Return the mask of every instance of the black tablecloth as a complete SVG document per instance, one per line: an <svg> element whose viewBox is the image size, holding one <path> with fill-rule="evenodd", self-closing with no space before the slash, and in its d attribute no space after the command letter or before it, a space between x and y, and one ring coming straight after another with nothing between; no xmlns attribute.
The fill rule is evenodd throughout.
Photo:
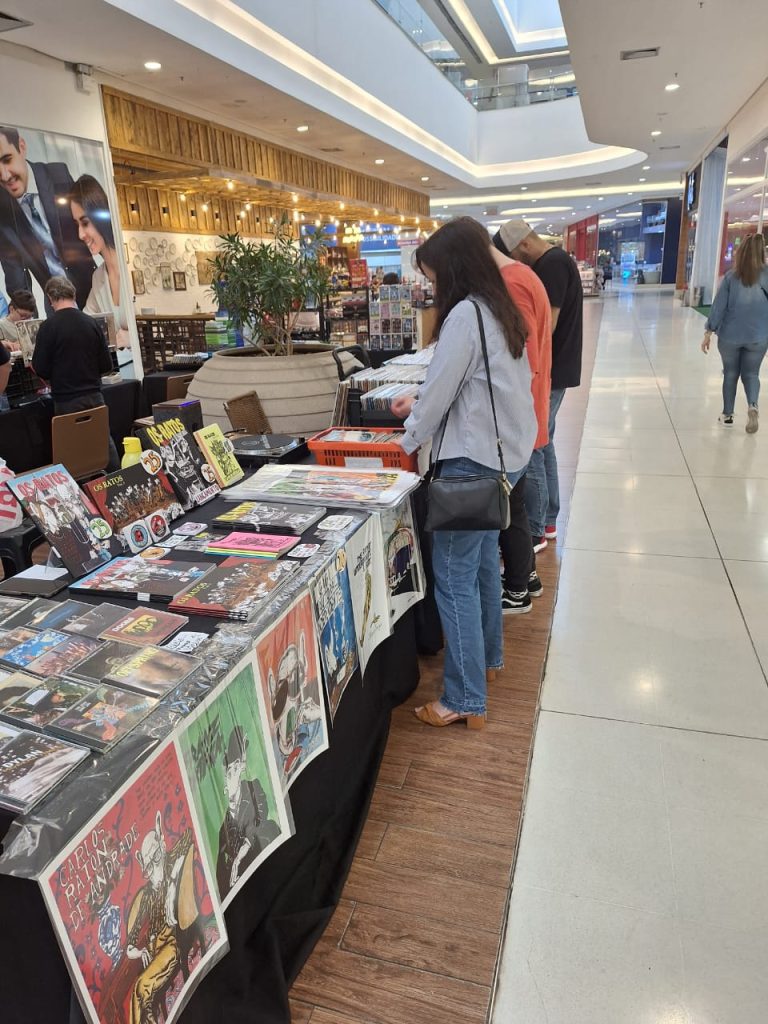
<svg viewBox="0 0 768 1024"><path fill-rule="evenodd" d="M29 404L0 413L0 455L17 474L52 462L51 436L51 420L53 416L53 402L48 396L32 400ZM115 384L103 385L102 392L109 411L110 432L121 453L123 437L131 436L133 422L140 414L141 384L136 380L124 380Z"/></svg>
<svg viewBox="0 0 768 1024"><path fill-rule="evenodd" d="M391 710L409 696L418 682L414 608L397 623L393 635L372 654L363 683L358 670L340 702L331 734L329 750L314 760L292 786L289 794L297 832L254 873L225 913L231 949L204 980L181 1015L182 1024L289 1024L288 990L325 927L338 900L367 811L388 734ZM0 1020L5 1024L72 1024L83 1020L38 887L31 881L0 875L0 964ZM206 522L221 510L221 498L188 517ZM193 616L187 629L211 631L216 621ZM0 837L10 824L8 815L0 819ZM98 603L98 598L78 594L78 599ZM132 604L110 596L109 603Z"/></svg>

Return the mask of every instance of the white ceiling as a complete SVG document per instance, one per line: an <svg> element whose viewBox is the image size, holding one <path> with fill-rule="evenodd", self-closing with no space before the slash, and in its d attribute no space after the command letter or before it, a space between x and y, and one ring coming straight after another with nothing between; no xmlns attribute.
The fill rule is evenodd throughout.
<svg viewBox="0 0 768 1024"><path fill-rule="evenodd" d="M679 190L682 173L765 78L765 41L768 37L768 2L761 0L649 0L608 4L601 0L560 0L590 139L605 145L619 145L650 152L645 172L639 166L594 177L502 189L470 189L459 180L289 96L99 0L71 0L54 6L50 0L0 0L1 11L29 19L34 25L1 37L64 60L89 63L111 76L126 89L249 132L288 147L431 193L435 215L448 216L465 211L491 222L502 210L544 206L566 206L570 209L544 214L541 226L557 228L587 215L638 201L641 187L649 197ZM618 62L620 48L661 45L659 58L631 63ZM664 151L648 135L658 123L663 129L659 143L679 145L680 150ZM164 69L154 74L143 70L144 60L160 59ZM666 94L664 86L677 72L680 90ZM379 55L383 74L394 74L384 55ZM497 0L464 0L473 9ZM300 136L295 130L298 124L309 124L310 131ZM373 167L374 158L384 158L383 166ZM414 49L414 60L426 59Z"/></svg>

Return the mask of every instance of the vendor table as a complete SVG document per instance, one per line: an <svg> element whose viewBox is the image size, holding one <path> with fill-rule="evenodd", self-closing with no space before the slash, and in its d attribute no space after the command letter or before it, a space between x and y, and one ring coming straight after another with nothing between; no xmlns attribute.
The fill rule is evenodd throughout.
<svg viewBox="0 0 768 1024"><path fill-rule="evenodd" d="M51 441L51 420L53 416L53 403L50 397L39 397L24 405L0 413L0 455L17 474L31 469L50 464L52 460ZM117 383L102 385L102 393L109 412L110 432L118 448L122 452L122 439L132 434L133 422L140 414L141 383L136 380L123 380Z"/></svg>
<svg viewBox="0 0 768 1024"><path fill-rule="evenodd" d="M339 898L365 818L388 735L391 710L410 696L418 681L415 623L415 606L398 621L391 636L376 649L367 665L364 684L358 669L346 690L330 733L330 748L310 764L289 790L296 832L259 867L225 912L230 950L203 980L180 1017L184 1024L289 1024L288 990L324 929ZM74 1024L83 1018L37 884L30 879L0 875L0 963L0 1002L3 1024ZM223 498L189 514L197 521L209 521L225 508ZM187 629L212 632L216 620L192 617ZM5 834L13 818L0 815L0 837ZM134 607L135 603L110 597L109 602ZM98 597L78 595L77 599L100 604ZM73 798L79 787L72 783Z"/></svg>

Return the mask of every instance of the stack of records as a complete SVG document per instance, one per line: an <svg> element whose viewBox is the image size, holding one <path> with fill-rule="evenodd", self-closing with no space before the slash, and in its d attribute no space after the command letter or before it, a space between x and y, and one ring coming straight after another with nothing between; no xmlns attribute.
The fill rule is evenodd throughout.
<svg viewBox="0 0 768 1024"><path fill-rule="evenodd" d="M70 586L72 590L87 592L95 592L122 597L130 597L136 600L167 602L177 593L202 576L210 569L210 564L164 560L151 560L138 556L118 558Z"/></svg>
<svg viewBox="0 0 768 1024"><path fill-rule="evenodd" d="M150 713L159 703L157 699L106 684L96 686L83 698L62 715L49 727L50 731L61 737L83 743L95 750L104 752L120 740Z"/></svg>
<svg viewBox="0 0 768 1024"><path fill-rule="evenodd" d="M249 532L233 532L220 539L216 538L205 549L207 553L211 554L246 557L277 558L289 551L299 543L301 537L295 536L285 536L271 533L265 534Z"/></svg>
<svg viewBox="0 0 768 1024"><path fill-rule="evenodd" d="M327 509L323 507L250 501L243 501L232 509L216 517L210 525L216 530L229 530L235 528L241 531L250 531L264 533L293 534L300 535L325 516Z"/></svg>
<svg viewBox="0 0 768 1024"><path fill-rule="evenodd" d="M10 728L0 727L0 806L15 812L26 813L45 796L82 761L88 756L88 749L38 733ZM7 739L2 743L4 733Z"/></svg>
<svg viewBox="0 0 768 1024"><path fill-rule="evenodd" d="M170 604L170 608L175 611L209 616L236 621L246 621L260 613L266 605L294 572L298 571L298 563L287 561L272 562L255 559L227 558L202 579L177 596Z"/></svg>
<svg viewBox="0 0 768 1024"><path fill-rule="evenodd" d="M415 398L419 389L419 385L415 383L391 383L374 389L361 395L360 400L361 409L368 411L389 412L392 403L396 398L407 397ZM328 440L327 435L323 440ZM391 440L391 436L387 439Z"/></svg>

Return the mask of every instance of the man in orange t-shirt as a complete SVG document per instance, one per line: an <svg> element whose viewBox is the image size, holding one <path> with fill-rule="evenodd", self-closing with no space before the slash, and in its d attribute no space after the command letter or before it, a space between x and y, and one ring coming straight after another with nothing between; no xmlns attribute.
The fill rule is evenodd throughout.
<svg viewBox="0 0 768 1024"><path fill-rule="evenodd" d="M492 245L491 252L512 299L525 321L528 332L526 350L532 373L531 389L538 426L535 448L540 448L548 443L548 428L551 380L552 350L552 329L551 308L545 287L534 271L523 263L510 259ZM536 572L534 551L524 499L525 481L523 476L516 486L510 499L511 515L509 527L499 535L504 567L504 589L502 606L504 614L520 614L531 610L531 598L542 595L543 588Z"/></svg>

